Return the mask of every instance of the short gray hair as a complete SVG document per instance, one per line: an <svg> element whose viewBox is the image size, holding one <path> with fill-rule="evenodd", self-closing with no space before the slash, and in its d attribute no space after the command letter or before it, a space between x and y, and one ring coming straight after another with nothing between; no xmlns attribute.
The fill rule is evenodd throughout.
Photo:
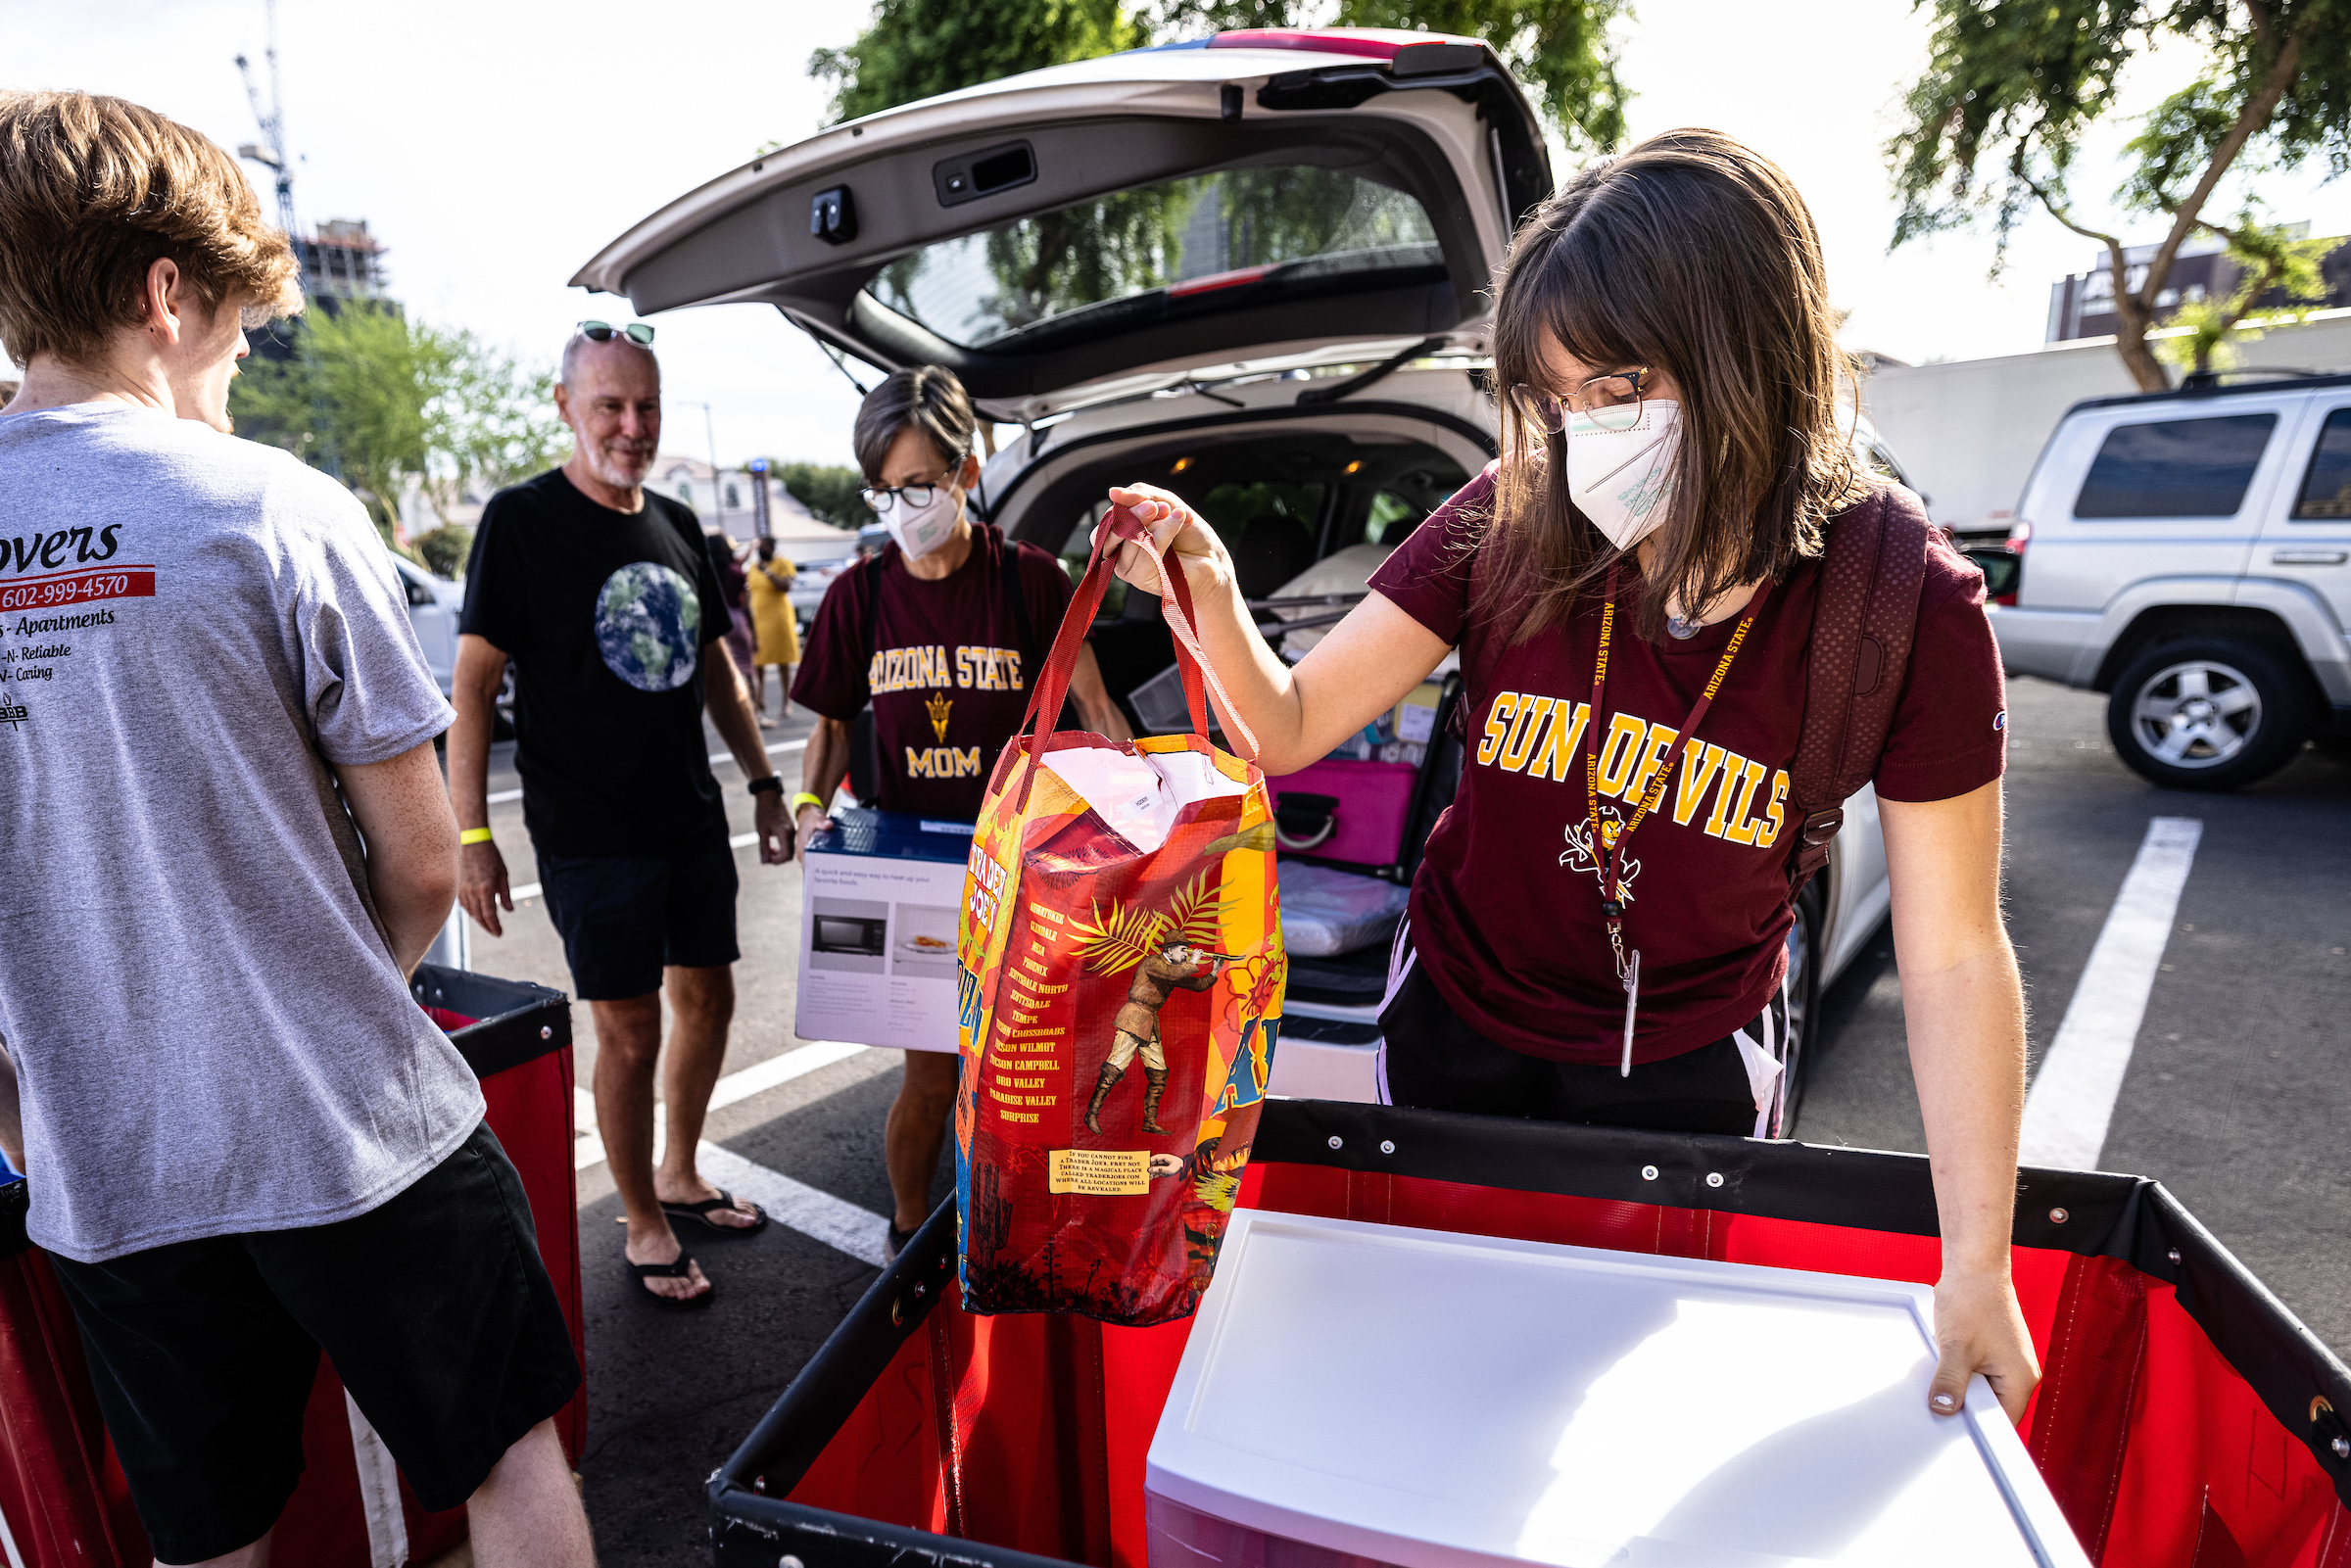
<svg viewBox="0 0 2351 1568"><path fill-rule="evenodd" d="M869 484L878 484L891 444L908 428L920 429L949 465L958 467L972 451L977 422L968 393L952 370L940 365L920 365L893 372L866 396L855 422L852 439L855 455Z"/></svg>
<svg viewBox="0 0 2351 1568"><path fill-rule="evenodd" d="M566 389L574 386L574 372L578 356L587 349L593 347L605 347L612 343L619 343L644 354L658 365L657 356L650 346L638 343L624 334L616 334L604 344L598 344L576 328L562 351L558 380Z"/></svg>

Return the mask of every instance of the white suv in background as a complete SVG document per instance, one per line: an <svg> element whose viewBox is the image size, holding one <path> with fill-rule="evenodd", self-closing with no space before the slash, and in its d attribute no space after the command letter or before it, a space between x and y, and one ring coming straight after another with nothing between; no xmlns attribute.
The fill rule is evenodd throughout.
<svg viewBox="0 0 2351 1568"><path fill-rule="evenodd" d="M2027 485L2007 552L1975 550L1994 597L1993 622L2007 669L2109 693L2108 732L2123 760L2152 782L2176 787L2228 790L2280 768L2330 715L2351 709L2351 375L2231 383L2200 376L2174 392L2085 401L2070 409L2046 445Z"/></svg>
<svg viewBox="0 0 2351 1568"><path fill-rule="evenodd" d="M464 590L461 584L435 576L423 568L396 554L389 555L402 585L411 624L431 674L445 696L452 695L458 621L462 608Z"/></svg>

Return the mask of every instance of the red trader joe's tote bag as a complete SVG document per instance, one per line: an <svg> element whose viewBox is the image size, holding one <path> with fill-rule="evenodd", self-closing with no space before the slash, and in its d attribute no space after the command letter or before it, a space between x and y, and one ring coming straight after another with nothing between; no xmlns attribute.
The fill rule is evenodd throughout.
<svg viewBox="0 0 2351 1568"><path fill-rule="evenodd" d="M1149 530L1123 507L1110 513L1033 692L1021 732L999 759L974 834L959 939L961 1080L957 1102L958 1200L964 1304L971 1312L1072 1311L1116 1324L1148 1325L1188 1316L1206 1287L1257 1123L1280 1019L1286 966L1279 922L1271 802L1261 771L1209 741L1202 663L1187 590L1171 551L1161 564L1176 594L1167 607L1194 731L1120 744L1088 732L1040 733L1061 707L1082 641L1111 576L1115 538L1149 544Z"/></svg>

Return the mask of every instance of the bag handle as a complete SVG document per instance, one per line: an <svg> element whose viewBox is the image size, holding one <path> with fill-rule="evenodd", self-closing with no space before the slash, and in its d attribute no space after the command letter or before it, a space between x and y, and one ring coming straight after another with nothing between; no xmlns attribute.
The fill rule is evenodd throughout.
<svg viewBox="0 0 2351 1568"><path fill-rule="evenodd" d="M1025 753L1033 764L1023 780L1016 809L1025 810L1034 775L1034 763L1057 746L1055 736L1044 729L1062 710L1084 639L1115 572L1115 542L1151 546L1151 530L1129 507L1112 507L1095 535L1086 567L1032 689L1030 703L1003 755L1006 761ZM1213 690L1230 726L1253 760L1259 750L1253 734L1235 712L1227 693L1207 661L1196 633L1196 614L1188 585L1171 544L1157 558L1163 588L1173 588L1173 597L1163 596L1162 609L1176 641L1176 660L1194 732L1206 739L1209 727L1207 692Z"/></svg>

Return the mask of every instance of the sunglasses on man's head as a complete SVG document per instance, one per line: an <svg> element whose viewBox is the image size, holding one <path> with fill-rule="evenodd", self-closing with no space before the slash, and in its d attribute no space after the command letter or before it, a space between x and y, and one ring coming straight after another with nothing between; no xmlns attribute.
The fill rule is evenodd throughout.
<svg viewBox="0 0 2351 1568"><path fill-rule="evenodd" d="M634 322L621 327L600 320L584 320L577 324L577 332L594 342L603 343L621 335L640 346L649 347L654 338L655 329L649 323Z"/></svg>

